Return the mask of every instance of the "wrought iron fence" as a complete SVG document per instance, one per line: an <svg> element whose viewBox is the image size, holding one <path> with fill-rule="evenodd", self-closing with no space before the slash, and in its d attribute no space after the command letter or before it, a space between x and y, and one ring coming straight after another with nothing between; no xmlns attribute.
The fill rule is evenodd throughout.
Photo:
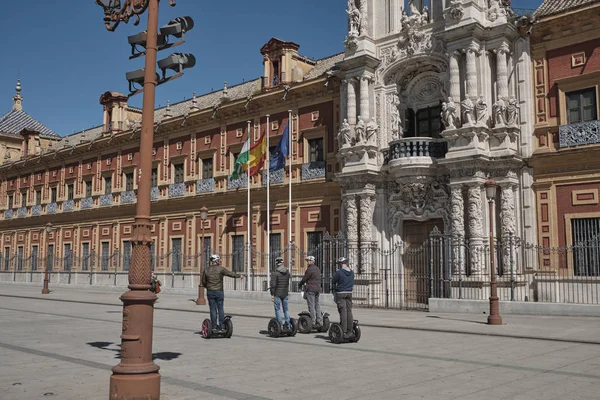
<svg viewBox="0 0 600 400"><path fill-rule="evenodd" d="M346 256L355 272L354 300L357 306L427 310L430 298L487 300L490 292L490 245L486 238L465 238L460 236L446 235L435 230L421 244L397 243L384 250L374 244L358 245L340 236L333 237L325 233L319 242L307 251L292 243L270 254L245 246L230 254L220 254L223 266L247 276L243 279L225 279L225 290L266 291L269 286L269 273L275 270L275 258L281 256L292 275L290 290L295 293L306 269L305 257L313 255L321 271L323 292L329 294L333 291L332 279L337 269L336 259ZM578 242L575 246L555 248L543 247L526 243L512 236L495 240L493 254L500 300L586 304L600 304L600 237ZM71 273L89 274L91 283L93 274L109 274L110 280L117 284L117 275L126 273L130 266L131 250L126 248L103 254L92 251L82 256L71 253L60 257L54 254L45 257L29 255L0 254L0 268L16 277L18 273L49 270L55 273L67 274L70 282ZM211 249L207 247L204 252L193 254L173 252L151 256L151 268L163 275L181 276L199 274L202 267L207 265ZM173 277L171 286L176 285Z"/></svg>

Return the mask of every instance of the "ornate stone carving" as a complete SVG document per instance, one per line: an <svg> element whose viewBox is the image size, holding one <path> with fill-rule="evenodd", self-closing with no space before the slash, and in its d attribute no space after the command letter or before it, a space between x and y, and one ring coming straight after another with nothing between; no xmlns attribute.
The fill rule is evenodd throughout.
<svg viewBox="0 0 600 400"><path fill-rule="evenodd" d="M481 190L479 186L471 186L468 191L468 208L469 230L470 237L483 237L483 214L482 207Z"/></svg>
<svg viewBox="0 0 600 400"><path fill-rule="evenodd" d="M344 195L342 199L345 212L346 220L346 236L350 242L355 242L358 240L358 214L356 202L356 199L354 195Z"/></svg>
<svg viewBox="0 0 600 400"><path fill-rule="evenodd" d="M389 201L391 208L389 216L392 220L394 227L400 218L408 217L419 220L425 220L430 218L439 217L445 218L447 215L447 201L449 197L444 184L437 181L430 177L418 177L412 177L409 182L400 183L394 193L390 197Z"/></svg>
<svg viewBox="0 0 600 400"><path fill-rule="evenodd" d="M451 0L450 5L445 11L444 19L449 19L458 20L462 19L462 18L464 14L463 10L462 1L460 0Z"/></svg>
<svg viewBox="0 0 600 400"><path fill-rule="evenodd" d="M509 237L515 234L516 230L516 220L514 194L512 185L501 185L500 204L501 239L504 244L502 253L503 259L503 266L510 271L511 264L510 261L510 252Z"/></svg>
<svg viewBox="0 0 600 400"><path fill-rule="evenodd" d="M370 194L363 194L359 196L360 200L360 236L361 242L367 242L372 240L373 215L375 202L375 196Z"/></svg>
<svg viewBox="0 0 600 400"><path fill-rule="evenodd" d="M494 127L498 128L501 127L505 127L506 119L505 115L506 111L506 106L503 99L500 97L498 97L496 102L493 105L493 117Z"/></svg>
<svg viewBox="0 0 600 400"><path fill-rule="evenodd" d="M357 4L357 0L348 0L348 7L346 11L348 15L348 34L345 39L345 47L351 51L356 51L358 47L358 37L367 34L367 17L366 0L358 0L358 7Z"/></svg>
<svg viewBox="0 0 600 400"><path fill-rule="evenodd" d="M358 116L358 121L355 127L355 143L364 143L366 138L365 133L365 124L361 116Z"/></svg>
<svg viewBox="0 0 600 400"><path fill-rule="evenodd" d="M475 108L473 103L468 94L467 94L465 99L461 103L462 121L463 125L472 126L475 122Z"/></svg>
<svg viewBox="0 0 600 400"><path fill-rule="evenodd" d="M390 120L391 126L392 140L397 140L402 136L400 132L401 132L400 128L401 120L399 109L400 101L398 96L395 92L390 98Z"/></svg>
<svg viewBox="0 0 600 400"><path fill-rule="evenodd" d="M489 123L488 107L483 97L484 96L480 96L476 103L476 109L477 125L484 126L488 127Z"/></svg>
<svg viewBox="0 0 600 400"><path fill-rule="evenodd" d="M454 102L452 97L448 97L448 102L442 102L442 110L440 116L443 123L446 129L455 129L460 126L459 120L457 116L456 104Z"/></svg>
<svg viewBox="0 0 600 400"><path fill-rule="evenodd" d="M346 147L350 147L352 143L351 130L351 128L347 120L348 119L344 119L341 125L338 135L338 148Z"/></svg>
<svg viewBox="0 0 600 400"><path fill-rule="evenodd" d="M374 144L376 138L379 127L377 123L373 120L370 120L366 126L365 131L365 139L364 143L367 144Z"/></svg>
<svg viewBox="0 0 600 400"><path fill-rule="evenodd" d="M506 18L506 10L503 5L502 6L498 0L490 0L490 4L487 16L489 20L493 22L502 17Z"/></svg>
<svg viewBox="0 0 600 400"><path fill-rule="evenodd" d="M513 95L512 95L509 100L508 104L506 107L506 125L510 127L516 126L518 121L518 113L520 106L519 108L518 102L515 96Z"/></svg>
<svg viewBox="0 0 600 400"><path fill-rule="evenodd" d="M449 215L451 226L452 240L460 241L465 236L464 227L464 201L461 186L452 186L450 193L450 211ZM454 256L453 254L454 265L453 272L464 274L464 248L457 243L453 247Z"/></svg>

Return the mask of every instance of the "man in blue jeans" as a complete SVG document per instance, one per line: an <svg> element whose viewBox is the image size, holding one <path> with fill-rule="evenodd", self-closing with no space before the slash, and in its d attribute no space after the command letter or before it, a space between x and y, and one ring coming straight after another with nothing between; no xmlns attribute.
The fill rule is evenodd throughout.
<svg viewBox="0 0 600 400"><path fill-rule="evenodd" d="M319 267L315 263L315 256L308 256L304 259L307 262L308 266L302 279L299 283L299 289L305 284L304 291L305 291L304 298L306 299L309 313L310 313L313 327L319 327L323 324L320 306L319 297L321 290L321 272Z"/></svg>
<svg viewBox="0 0 600 400"><path fill-rule="evenodd" d="M288 269L285 267L283 258L279 257L275 260L276 270L272 273L270 281L270 292L272 296L272 301L274 302L275 316L281 325L282 321L280 310L281 305L283 305L283 310L285 321L284 329L291 329L290 324L290 318L288 310L288 296L290 276Z"/></svg>
<svg viewBox="0 0 600 400"><path fill-rule="evenodd" d="M335 290L335 299L340 317L340 323L345 339L354 339L352 304L352 294L354 283L354 272L348 265L348 259L345 257L340 257L337 261L338 266L340 267L334 275L332 281L333 286Z"/></svg>
<svg viewBox="0 0 600 400"><path fill-rule="evenodd" d="M202 279L202 285L207 289L207 298L209 303L211 320L212 326L218 330L224 329L224 311L223 307L224 303L223 280L224 276L227 276L235 278L243 278L244 274L237 274L226 269L221 266L221 260L219 254L212 254L209 259L209 266L205 269L201 279Z"/></svg>

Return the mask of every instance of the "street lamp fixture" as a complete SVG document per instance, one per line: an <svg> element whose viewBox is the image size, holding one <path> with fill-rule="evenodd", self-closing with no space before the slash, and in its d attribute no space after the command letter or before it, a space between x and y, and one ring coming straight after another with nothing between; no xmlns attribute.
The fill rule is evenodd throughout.
<svg viewBox="0 0 600 400"><path fill-rule="evenodd" d="M45 270L44 275L42 294L48 294L50 293L48 285L49 281L49 254L47 254L46 257L46 266ZM52 222L48 222L45 227L45 238L46 248L48 248L48 241L49 235L53 228Z"/></svg>
<svg viewBox="0 0 600 400"><path fill-rule="evenodd" d="M202 276L204 272L205 265L204 264L206 256L205 253L204 230L205 221L208 216L208 209L204 206L200 209L201 227L201 233L202 231L201 238L201 260L200 279L198 287L198 297L196 301L196 305L205 305L206 301L204 297L204 288L202 285Z"/></svg>
<svg viewBox="0 0 600 400"><path fill-rule="evenodd" d="M502 325L502 319L499 312L499 300L497 292L497 287L496 272L494 262L495 255L494 246L494 220L493 215L494 203L496 196L497 183L489 178L485 184L486 195L489 207L489 230L490 252L490 295L489 299L490 305L490 310L487 323L490 325Z"/></svg>

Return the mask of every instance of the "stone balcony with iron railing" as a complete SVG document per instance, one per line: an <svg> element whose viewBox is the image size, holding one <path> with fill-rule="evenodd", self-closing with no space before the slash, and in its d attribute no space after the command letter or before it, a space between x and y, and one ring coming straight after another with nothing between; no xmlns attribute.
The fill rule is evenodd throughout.
<svg viewBox="0 0 600 400"><path fill-rule="evenodd" d="M309 180L326 178L326 161L316 161L302 164L302 170L301 177L302 181Z"/></svg>
<svg viewBox="0 0 600 400"><path fill-rule="evenodd" d="M600 120L593 120L584 122L568 124L559 126L559 148L565 148L600 143Z"/></svg>
<svg viewBox="0 0 600 400"><path fill-rule="evenodd" d="M4 219L12 219L14 214L13 210L11 209L9 209L4 211Z"/></svg>
<svg viewBox="0 0 600 400"><path fill-rule="evenodd" d="M54 203L50 203L46 205L46 213L56 213L57 211L57 204L55 201Z"/></svg>
<svg viewBox="0 0 600 400"><path fill-rule="evenodd" d="M37 216L41 215L42 211L42 206L38 204L39 205L36 205L32 206L32 216Z"/></svg>
<svg viewBox="0 0 600 400"><path fill-rule="evenodd" d="M99 204L101 207L105 206L109 206L113 204L113 194L105 194L100 196Z"/></svg>
<svg viewBox="0 0 600 400"><path fill-rule="evenodd" d="M277 184L284 183L285 179L285 168L280 168L280 169L272 171L270 171L269 176L269 184ZM263 186L266 186L267 182L267 171L263 169L262 174L262 182Z"/></svg>
<svg viewBox="0 0 600 400"><path fill-rule="evenodd" d="M444 158L448 150L448 145L445 139L436 139L428 137L416 137L412 138L404 138L390 142L389 149L385 154L385 163L391 166L417 164L433 164L436 159Z"/></svg>
<svg viewBox="0 0 600 400"><path fill-rule="evenodd" d="M91 197L85 197L87 198L82 198L80 202L80 209L91 209L93 206L93 198Z"/></svg>
<svg viewBox="0 0 600 400"><path fill-rule="evenodd" d="M73 211L75 208L75 204L74 200L65 200L62 204L62 211L65 212Z"/></svg>
<svg viewBox="0 0 600 400"><path fill-rule="evenodd" d="M200 179L196 181L196 194L211 193L215 191L215 182L214 178L208 178L204 179Z"/></svg>
<svg viewBox="0 0 600 400"><path fill-rule="evenodd" d="M181 182L177 183L169 184L168 189L168 196L169 198L176 197L180 197L185 196L185 183Z"/></svg>
<svg viewBox="0 0 600 400"><path fill-rule="evenodd" d="M17 217L21 218L22 217L27 217L28 215L28 211L27 207L19 207L17 211Z"/></svg>
<svg viewBox="0 0 600 400"><path fill-rule="evenodd" d="M120 193L122 194L121 195L121 203L123 204L127 204L134 203L136 200L136 195L135 191L131 190Z"/></svg>
<svg viewBox="0 0 600 400"><path fill-rule="evenodd" d="M247 176L244 172L238 179L232 179L230 175L227 178L227 189L230 190L242 188L246 188L248 181Z"/></svg>
<svg viewBox="0 0 600 400"><path fill-rule="evenodd" d="M152 188L151 186L151 201L158 200L160 196L160 191L158 187L157 186L153 186Z"/></svg>

